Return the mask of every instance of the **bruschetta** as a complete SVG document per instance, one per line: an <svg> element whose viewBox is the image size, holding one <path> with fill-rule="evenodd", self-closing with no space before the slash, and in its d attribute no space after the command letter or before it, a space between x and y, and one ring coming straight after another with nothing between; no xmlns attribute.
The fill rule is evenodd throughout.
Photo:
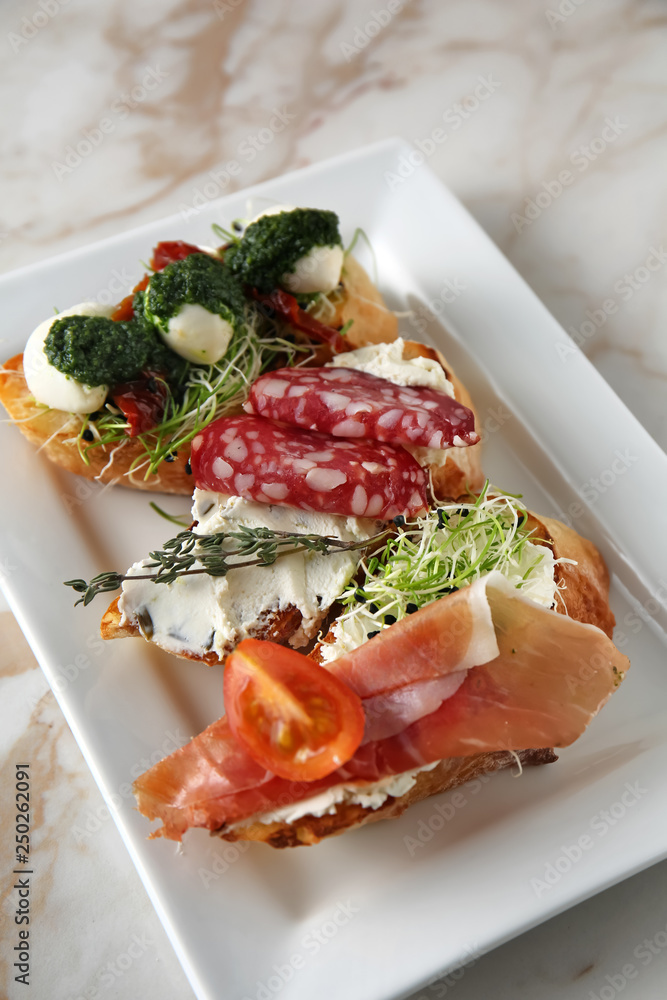
<svg viewBox="0 0 667 1000"><path fill-rule="evenodd" d="M293 209L262 215L216 250L176 241L159 243L152 254L152 271L117 308L85 301L42 322L29 338L24 352L9 359L0 370L0 400L17 427L46 457L68 471L103 482L171 493L191 494L188 460L191 439L212 420L240 409L249 383L272 367L326 361L335 352L397 337L397 320L360 264L343 250L336 214L313 209Z"/></svg>

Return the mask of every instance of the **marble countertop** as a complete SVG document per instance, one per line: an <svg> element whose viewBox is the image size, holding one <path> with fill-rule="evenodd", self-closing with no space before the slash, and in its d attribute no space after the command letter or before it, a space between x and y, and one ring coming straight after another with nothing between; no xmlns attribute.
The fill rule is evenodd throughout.
<svg viewBox="0 0 667 1000"><path fill-rule="evenodd" d="M667 266L664 167L667 150L667 13L659 0L513 0L344 0L332 5L298 0L196 0L132 3L128 0L28 0L0 8L2 126L5 153L0 167L0 269L7 271L184 209L190 205L396 133L423 149L433 170L459 197L659 444L667 449ZM124 997L191 999L193 995L69 729L13 617L0 611L0 749L5 776L20 759L30 760L41 791L35 806L34 861L41 874L33 899L34 953L30 988L14 982L10 948L0 948L0 995L70 1000ZM422 990L415 998L570 1000L584 998L650 1000L662 994L667 961L667 867L664 862L482 957L465 971ZM0 925L5 942L14 930L8 845L3 845ZM2 782L3 829L12 815L9 783Z"/></svg>

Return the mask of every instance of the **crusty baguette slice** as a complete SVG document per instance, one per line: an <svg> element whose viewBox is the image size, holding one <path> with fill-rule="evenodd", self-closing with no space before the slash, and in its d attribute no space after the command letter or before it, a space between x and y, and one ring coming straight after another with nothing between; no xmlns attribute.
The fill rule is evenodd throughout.
<svg viewBox="0 0 667 1000"><path fill-rule="evenodd" d="M410 806L428 797L447 791L488 773L503 769L518 763L522 766L540 765L553 762L558 759L552 749L530 749L513 753L499 751L443 760L434 769L416 774L416 784L401 797L388 797L378 809L372 809L358 804L340 803L335 806L335 812L320 816L306 815L289 824L280 822L262 823L249 821L247 825L235 824L232 829L224 827L214 833L227 841L249 840L263 842L275 848L281 848L312 845L327 837L339 835L357 827L380 820L397 818Z"/></svg>
<svg viewBox="0 0 667 1000"><path fill-rule="evenodd" d="M287 642L299 629L302 619L301 611L290 604L287 608L267 612L260 627L250 632L248 637L282 643ZM142 628L141 622L136 618L122 622L122 616L119 607L119 600L117 597L109 606L101 621L100 632L103 639L113 639L127 637L143 637L150 640L150 636ZM224 649L221 657L214 650L203 654L185 651L178 653L179 657L212 665L223 663L227 655L233 651L234 643L230 642Z"/></svg>
<svg viewBox="0 0 667 1000"><path fill-rule="evenodd" d="M443 451L444 460L429 466L432 488L436 497L442 499L451 498L455 499L465 494L480 492L483 486L485 479L481 464L482 442L466 447L452 447ZM476 429L480 428L478 415L467 390L440 351L414 341L405 341L403 356L406 361L419 356L434 359L441 364L454 388L455 399L474 412Z"/></svg>
<svg viewBox="0 0 667 1000"><path fill-rule="evenodd" d="M233 828L216 831L222 838L233 841L243 839L261 841L275 847L290 847L315 843L325 837L341 834L349 829L382 819L397 817L410 805L427 797L453 788L485 773L509 767L518 757L523 765L548 763L557 759L551 748L523 750L516 755L503 751L480 754L464 758L452 758L442 761L433 770L421 772L416 776L416 784L401 797L390 797L377 809L349 803L336 804L335 813L322 816L305 815L292 823L280 822L262 823L252 819L246 824L235 824ZM597 626L611 638L615 619L608 603L609 575L603 559L593 544L559 522L531 514L530 525L535 531L535 537L552 543L555 557L577 560L576 565L558 563L556 567L556 582L565 586L559 594L555 610L576 620ZM318 659L316 649L312 654Z"/></svg>
<svg viewBox="0 0 667 1000"><path fill-rule="evenodd" d="M398 335L398 323L396 315L386 305L381 294L362 266L352 255L347 254L343 267L341 288L327 298L326 302L311 313L322 322L337 329L352 321L345 337L354 348L369 344L394 341Z"/></svg>
<svg viewBox="0 0 667 1000"><path fill-rule="evenodd" d="M609 573L602 556L593 543L559 521L539 515L530 515L537 526L536 535L552 543L552 549L556 559L565 559L574 561L557 563L555 567L555 579L559 588L555 609L577 621L597 626L611 639L615 623L615 617L609 605Z"/></svg>
<svg viewBox="0 0 667 1000"><path fill-rule="evenodd" d="M87 464L82 458L77 445L77 438L82 425L82 416L38 405L28 390L23 369L23 354L10 358L0 370L0 401L25 437L43 454L61 468L89 479L96 479L103 483L112 483L144 490L190 495L193 489L192 476L185 471L190 447L179 450L171 463L162 463L159 474L145 478L145 468L130 471L136 460L141 464L146 454L140 440L128 438L119 444L93 447L87 451Z"/></svg>

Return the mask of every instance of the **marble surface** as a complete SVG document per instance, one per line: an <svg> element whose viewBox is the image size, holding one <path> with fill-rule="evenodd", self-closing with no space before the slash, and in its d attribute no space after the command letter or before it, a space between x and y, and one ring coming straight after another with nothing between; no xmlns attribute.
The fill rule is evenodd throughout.
<svg viewBox="0 0 667 1000"><path fill-rule="evenodd" d="M0 165L0 270L10 270L166 215L191 210L197 202L397 133L422 148L431 167L456 193L658 442L667 448L667 282L665 164L667 149L667 17L663 3L595 0L413 0L316 4L303 0L188 0L184 2L43 0L0 7L0 88L4 156ZM53 696L9 612L0 612L0 738L3 830L12 818L13 764L29 759L37 791L34 818L33 960L29 989L13 980L14 925L10 843L2 846L0 995L70 1000L123 997L192 999L192 993ZM667 863L633 878L474 962L466 971L426 987L416 997L567 999L596 997L650 1000L662 994L667 962ZM135 277L120 274L107 293L119 299Z"/></svg>

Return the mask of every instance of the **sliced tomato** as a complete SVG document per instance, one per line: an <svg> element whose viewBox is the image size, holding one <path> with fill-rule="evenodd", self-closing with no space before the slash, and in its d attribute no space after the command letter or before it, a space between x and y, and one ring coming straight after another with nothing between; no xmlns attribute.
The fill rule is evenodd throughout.
<svg viewBox="0 0 667 1000"><path fill-rule="evenodd" d="M110 393L114 403L122 412L129 425L127 432L128 437L135 437L154 428L162 419L169 393L163 376L159 373L147 371L143 373L139 379L114 386Z"/></svg>
<svg viewBox="0 0 667 1000"><path fill-rule="evenodd" d="M351 758L361 743L365 720L361 700L348 686L303 654L269 641L246 638L226 660L224 679L225 708L230 727L236 739L256 761L278 776L295 780L315 780L327 776Z"/></svg>
<svg viewBox="0 0 667 1000"><path fill-rule="evenodd" d="M152 259L149 265L156 271L162 271L168 264L182 260L194 253L202 253L201 248L183 241L163 241L158 243L154 249Z"/></svg>
<svg viewBox="0 0 667 1000"><path fill-rule="evenodd" d="M128 321L134 319L134 311L133 304L134 296L137 291L142 291L147 288L149 281L149 276L146 274L134 288L132 292L121 301L112 314L110 318L115 321Z"/></svg>
<svg viewBox="0 0 667 1000"><path fill-rule="evenodd" d="M349 345L339 330L328 326L320 322L300 307L296 298L288 293L280 289L275 289L267 294L259 292L256 288L252 288L251 293L253 298L282 320L317 341L329 345L334 353L340 353L349 350Z"/></svg>

